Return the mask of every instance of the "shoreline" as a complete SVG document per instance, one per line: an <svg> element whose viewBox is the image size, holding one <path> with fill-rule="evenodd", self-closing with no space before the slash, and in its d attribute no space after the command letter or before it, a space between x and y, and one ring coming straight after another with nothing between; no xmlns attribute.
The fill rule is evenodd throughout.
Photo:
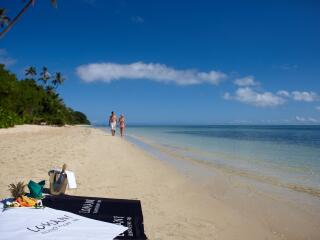
<svg viewBox="0 0 320 240"><path fill-rule="evenodd" d="M167 156L159 156L157 157L164 158L170 158L169 162L176 161L180 161L181 165L187 162L192 162L199 165L199 167L211 169L224 171L225 173L237 175L241 177L247 178L263 183L270 184L277 187L281 187L301 193L303 193L320 198L320 189L310 186L303 185L295 183L288 182L284 182L277 178L272 176L268 176L252 171L248 170L238 169L234 167L221 164L213 162L210 162L192 157L185 156L181 155L173 150L159 144L157 144L142 137L130 136L135 141L139 141L144 144L149 146L142 148L145 150L151 152L148 148L152 148ZM139 142L135 144L139 146ZM154 156L158 155L156 154Z"/></svg>
<svg viewBox="0 0 320 240"><path fill-rule="evenodd" d="M3 198L9 195L6 186L11 182L48 179L47 171L53 167L58 167L65 163L75 172L78 185L77 190L67 191L67 194L87 196L98 196L103 197L137 199L141 200L144 217L145 233L151 239L279 239L319 239L320 235L320 210L311 204L297 207L298 199L288 199L283 195L270 192L260 184L258 189L256 185L240 177L214 170L210 175L197 177L191 174L184 174L171 165L154 157L147 152L126 140L119 137L111 137L110 134L100 129L71 126L57 128L45 126L21 126L14 131L0 130L0 147L2 155L0 162L3 174L0 175L0 195Z"/></svg>

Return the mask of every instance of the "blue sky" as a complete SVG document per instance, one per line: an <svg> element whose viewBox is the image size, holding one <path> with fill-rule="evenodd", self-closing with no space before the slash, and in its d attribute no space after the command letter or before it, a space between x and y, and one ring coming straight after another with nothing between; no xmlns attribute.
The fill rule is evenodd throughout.
<svg viewBox="0 0 320 240"><path fill-rule="evenodd" d="M320 13L320 3L316 1L187 1L137 1L122 0L114 1L92 0L78 0L58 1L58 9L51 8L50 1L41 0L36 2L6 36L0 42L0 62L6 63L7 67L21 77L25 68L30 65L38 67L47 66L52 73L59 71L65 75L66 80L59 92L68 105L87 114L92 122L103 123L112 110L125 114L129 123L209 124L224 123L320 123ZM3 0L0 4L8 9L8 16L13 16L23 5L20 0Z"/></svg>

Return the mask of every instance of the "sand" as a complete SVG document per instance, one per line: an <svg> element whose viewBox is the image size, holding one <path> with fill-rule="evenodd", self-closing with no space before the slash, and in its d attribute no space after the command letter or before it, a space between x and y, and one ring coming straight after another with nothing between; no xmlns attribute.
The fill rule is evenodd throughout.
<svg viewBox="0 0 320 240"><path fill-rule="evenodd" d="M241 177L215 169L210 169L210 173L203 175L190 170L180 170L167 162L157 159L128 141L117 136L113 137L108 133L101 130L80 126L53 127L24 125L9 129L0 129L0 198L8 197L7 185L12 182L48 179L47 173L49 169L67 163L69 169L75 172L78 185L78 189L66 191L68 194L114 198L137 199L141 200L144 217L146 235L151 239L235 239L239 240L258 239L320 239L320 222L319 197L306 198L300 193L281 191L262 184L258 185L253 182Z"/></svg>

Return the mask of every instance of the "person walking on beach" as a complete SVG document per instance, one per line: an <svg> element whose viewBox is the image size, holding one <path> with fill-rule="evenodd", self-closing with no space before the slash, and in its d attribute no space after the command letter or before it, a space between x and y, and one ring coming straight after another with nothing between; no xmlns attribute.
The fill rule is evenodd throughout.
<svg viewBox="0 0 320 240"><path fill-rule="evenodd" d="M121 114L119 120L120 132L122 138L124 134L125 124L125 119L123 114Z"/></svg>
<svg viewBox="0 0 320 240"><path fill-rule="evenodd" d="M111 132L112 136L116 136L115 135L116 130L117 118L114 112L112 111L110 116L109 119L109 125L111 129Z"/></svg>

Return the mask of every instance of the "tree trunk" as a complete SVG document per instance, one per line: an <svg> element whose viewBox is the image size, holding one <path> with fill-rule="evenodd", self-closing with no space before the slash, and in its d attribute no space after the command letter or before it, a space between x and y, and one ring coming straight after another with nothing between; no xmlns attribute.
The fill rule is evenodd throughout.
<svg viewBox="0 0 320 240"><path fill-rule="evenodd" d="M13 26L19 19L27 10L33 2L35 0L29 0L27 4L25 6L12 21L10 21L9 25L1 32L0 33L0 39L4 37L4 36Z"/></svg>

